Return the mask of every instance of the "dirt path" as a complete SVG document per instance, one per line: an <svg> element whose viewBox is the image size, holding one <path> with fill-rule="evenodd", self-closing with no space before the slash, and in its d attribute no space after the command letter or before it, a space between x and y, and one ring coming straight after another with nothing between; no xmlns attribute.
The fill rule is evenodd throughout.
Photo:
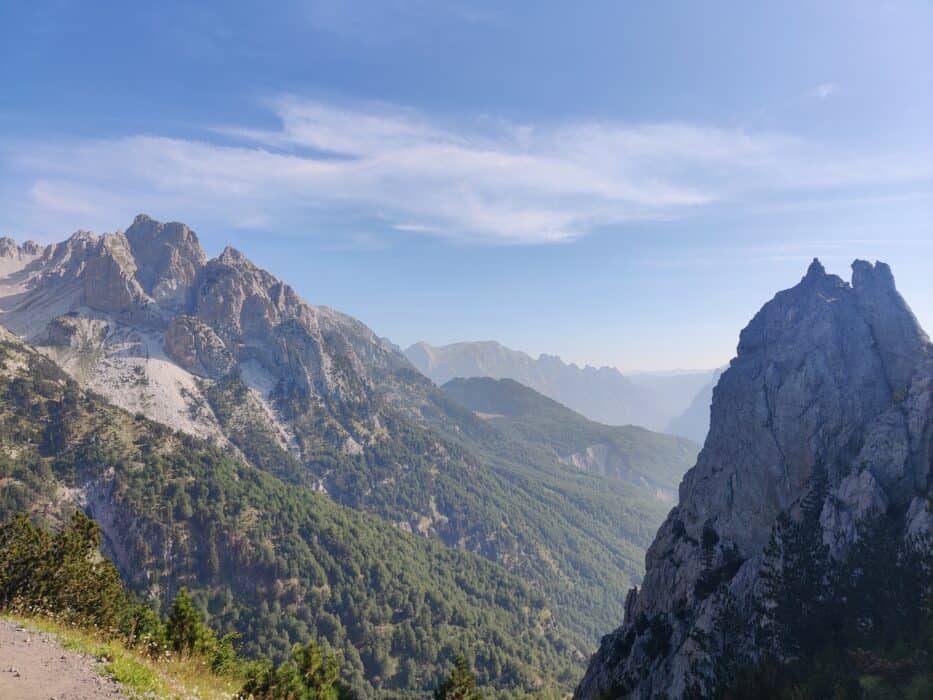
<svg viewBox="0 0 933 700"><path fill-rule="evenodd" d="M62 648L54 638L46 634L24 629L6 620L0 620L0 700L103 700L126 700L113 681L100 676L97 669L98 664L96 660Z"/></svg>

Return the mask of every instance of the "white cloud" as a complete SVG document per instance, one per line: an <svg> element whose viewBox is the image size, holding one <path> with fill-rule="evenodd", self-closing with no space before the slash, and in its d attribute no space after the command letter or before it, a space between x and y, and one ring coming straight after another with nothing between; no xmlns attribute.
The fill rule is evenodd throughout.
<svg viewBox="0 0 933 700"><path fill-rule="evenodd" d="M135 211L167 212L172 218L205 219L242 228L312 230L343 215L382 221L385 229L491 242L536 243L570 240L600 226L684 216L714 205L745 206L774 199L811 201L821 193L918 183L933 178L933 160L924 154L846 154L788 135L676 123L638 125L591 121L552 125L509 124L489 118L459 125L409 110L384 105L345 107L284 96L269 105L280 121L279 129L261 130L227 126L212 131L222 142L143 135L101 140L13 144L6 148L7 167L23 185L38 218L43 210L78 213L128 216Z"/></svg>
<svg viewBox="0 0 933 700"><path fill-rule="evenodd" d="M825 99L837 93L839 88L838 84L831 82L826 82L816 85L810 92L811 96L817 97L819 99Z"/></svg>

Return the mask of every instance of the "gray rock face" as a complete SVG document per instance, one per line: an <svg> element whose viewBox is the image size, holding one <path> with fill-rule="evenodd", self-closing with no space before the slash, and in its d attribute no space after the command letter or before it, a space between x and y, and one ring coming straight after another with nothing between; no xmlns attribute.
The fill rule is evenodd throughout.
<svg viewBox="0 0 933 700"><path fill-rule="evenodd" d="M205 264L207 260L195 233L184 224L176 222L163 224L143 215L139 215L125 233L133 258L139 265L135 276L145 293L162 306L173 309L183 308L187 303L188 294L198 272Z"/></svg>
<svg viewBox="0 0 933 700"><path fill-rule="evenodd" d="M174 318L170 321L166 330L164 343L167 354L182 367L196 375L216 378L225 375L234 365L234 359L222 341L209 325L194 317L181 315Z"/></svg>
<svg viewBox="0 0 933 700"><path fill-rule="evenodd" d="M706 687L716 651L697 643L697 633L710 632L721 614L717 596L702 597L698 583L707 572L720 571L748 626L755 625L755 598L760 594L763 551L781 514L799 519L802 503L818 479L826 479L819 516L820 536L834 558L843 559L858 535L858 524L875 515L895 513L905 538L930 533L930 460L933 437L933 351L929 340L897 291L888 265L855 261L851 285L825 271L815 260L800 283L769 301L741 333L737 355L714 389L709 436L696 464L680 486L680 504L672 510L646 555L647 571L642 588L629 594L624 625L604 639L574 697L681 697L689 686ZM752 647L742 650L752 658L761 651Z"/></svg>
<svg viewBox="0 0 933 700"><path fill-rule="evenodd" d="M120 363L160 361L161 353L189 374L216 379L247 362L265 399L275 400L276 407L296 413L313 411L319 420L345 412L345 406L368 402L378 378L410 366L393 347L358 321L327 308L309 305L289 286L252 263L232 247L208 261L195 233L183 223L161 223L140 214L125 232L98 235L80 230L65 241L40 251L32 243L19 246L10 239L0 239L0 322L22 337L53 348L89 349L81 367L105 357L100 369L118 375ZM334 422L330 428L335 444L366 444L381 428L377 411L363 420ZM161 391L144 401L178 403L198 390L187 382L180 397L176 379L157 367L150 383ZM122 390L117 386L109 396L119 403ZM381 385L394 387L391 375ZM269 397L269 388L276 388L276 397ZM127 372L145 371L127 366Z"/></svg>
<svg viewBox="0 0 933 700"><path fill-rule="evenodd" d="M141 311L147 304L148 297L136 277L137 267L126 238L123 233L99 238L94 255L89 256L82 279L84 286L83 302L92 309L105 312L126 312L130 314Z"/></svg>
<svg viewBox="0 0 933 700"><path fill-rule="evenodd" d="M27 241L23 244L19 245L11 238L5 236L0 238L0 259L10 259L17 258L19 259L38 256L42 251L42 247L34 241Z"/></svg>
<svg viewBox="0 0 933 700"><path fill-rule="evenodd" d="M73 314L65 314L51 321L47 327L48 338L46 342L50 345L54 346L78 348L89 345L99 347L103 342L107 335L109 328L105 322L91 319L85 319Z"/></svg>

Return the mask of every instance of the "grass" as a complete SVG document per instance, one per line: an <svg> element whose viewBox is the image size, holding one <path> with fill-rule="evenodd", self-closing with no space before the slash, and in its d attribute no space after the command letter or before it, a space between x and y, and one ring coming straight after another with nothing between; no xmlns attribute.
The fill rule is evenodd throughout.
<svg viewBox="0 0 933 700"><path fill-rule="evenodd" d="M59 640L63 648L96 658L102 662L98 667L102 675L114 679L131 700L230 700L236 697L242 685L242 679L220 677L211 673L204 661L169 656L155 660L126 647L118 641L101 639L85 629L70 627L48 617L36 616L26 617L5 615L2 617L24 627L49 634Z"/></svg>

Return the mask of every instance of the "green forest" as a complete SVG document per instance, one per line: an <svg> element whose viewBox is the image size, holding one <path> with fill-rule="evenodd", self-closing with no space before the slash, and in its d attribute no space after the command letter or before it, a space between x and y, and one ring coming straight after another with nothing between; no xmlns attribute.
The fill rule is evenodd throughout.
<svg viewBox="0 0 933 700"><path fill-rule="evenodd" d="M277 665L267 659L245 659L234 648L239 635L231 633L220 637L205 623L185 587L178 591L164 617L126 589L114 564L100 551L101 535L98 525L78 510L67 525L53 535L38 527L22 512L0 526L0 613L49 617L58 623L90 631L98 639L119 639L124 646L160 665L171 659L186 664L206 666L210 674L234 681L241 686L238 697L260 700L350 700L356 696L342 681L340 656L312 640L294 645L288 658ZM455 658L450 675L434 689L434 698L480 698L475 675L461 654Z"/></svg>
<svg viewBox="0 0 933 700"><path fill-rule="evenodd" d="M819 520L823 494L819 481L801 504L801 517L795 521L785 514L775 523L762 565L763 588L753 616L739 616L737 604L725 585L712 583L705 594L718 596L723 606L712 635L699 635L694 638L719 650L710 685L717 700L752 700L763 697L784 700L863 699L868 700L924 700L933 696L933 568L930 543L905 541L897 516L882 515L861 523L857 542L843 560L833 559L820 535ZM710 697L710 688L695 687L687 694L690 700ZM765 649L765 654L751 659L738 650L745 648ZM749 618L758 620L749 638Z"/></svg>
<svg viewBox="0 0 933 700"><path fill-rule="evenodd" d="M475 668L479 684L514 695L573 686L592 642L559 622L554 612L563 601L548 599L542 590L480 556L406 533L382 520L336 504L323 495L291 485L204 442L116 408L82 390L44 357L20 345L8 342L1 347L3 367L0 386L0 521L27 510L39 521L59 528L71 518L76 500L101 524L103 543L133 592L164 611L183 586L189 590L194 606L220 635L241 634L238 648L246 657L286 661L294 644L317 638L342 657L342 681L365 696L376 690L421 692L436 687L452 661L460 654Z"/></svg>

